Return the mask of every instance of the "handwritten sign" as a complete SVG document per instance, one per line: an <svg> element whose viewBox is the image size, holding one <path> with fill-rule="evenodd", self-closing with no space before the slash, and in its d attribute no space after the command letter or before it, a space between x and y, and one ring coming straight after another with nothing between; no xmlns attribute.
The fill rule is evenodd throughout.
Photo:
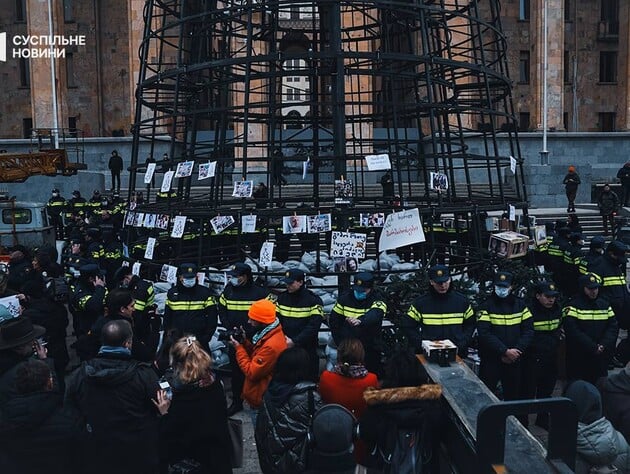
<svg viewBox="0 0 630 474"><path fill-rule="evenodd" d="M242 233L256 233L256 228L257 216L255 215L243 215L241 218L241 227Z"/></svg>
<svg viewBox="0 0 630 474"><path fill-rule="evenodd" d="M153 259L153 255L156 242L156 239L152 237L148 237L147 243L145 251L144 258L149 260Z"/></svg>
<svg viewBox="0 0 630 474"><path fill-rule="evenodd" d="M183 236L186 222L186 216L175 216L173 220L173 228L171 234L171 238L180 238Z"/></svg>
<svg viewBox="0 0 630 474"><path fill-rule="evenodd" d="M403 246L426 241L418 209L412 209L391 214L387 216L379 241L379 251L394 249Z"/></svg>
<svg viewBox="0 0 630 474"><path fill-rule="evenodd" d="M144 184L150 184L153 178L154 173L156 168L156 163L150 163L147 165L147 169L144 176Z"/></svg>
<svg viewBox="0 0 630 474"><path fill-rule="evenodd" d="M364 259L367 240L367 235L365 234L344 232L333 231L331 237L331 246L330 257L342 257Z"/></svg>
<svg viewBox="0 0 630 474"><path fill-rule="evenodd" d="M164 175L160 191L164 193L170 191L171 185L175 171L167 171Z"/></svg>
<svg viewBox="0 0 630 474"><path fill-rule="evenodd" d="M210 162L199 165L198 174L198 180L202 180L210 178L215 176L217 162Z"/></svg>
<svg viewBox="0 0 630 474"><path fill-rule="evenodd" d="M367 155L365 158L367 166L369 171L387 170L391 169L391 164L390 159L388 154L380 154L376 155Z"/></svg>
<svg viewBox="0 0 630 474"><path fill-rule="evenodd" d="M272 242L264 242L261 248L259 262L260 267L268 267L271 265L273 257L274 243Z"/></svg>

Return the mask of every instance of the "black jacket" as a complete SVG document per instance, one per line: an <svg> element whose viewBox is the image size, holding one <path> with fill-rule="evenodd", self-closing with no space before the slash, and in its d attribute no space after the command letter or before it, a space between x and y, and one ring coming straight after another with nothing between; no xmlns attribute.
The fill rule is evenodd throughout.
<svg viewBox="0 0 630 474"><path fill-rule="evenodd" d="M303 287L295 293L284 292L279 295L276 302L277 308L277 315L280 320L284 334L293 340L294 344L301 347L311 349L316 348L318 343L318 332L323 320L323 304L321 298L308 289Z"/></svg>
<svg viewBox="0 0 630 474"><path fill-rule="evenodd" d="M34 393L17 397L8 402L0 418L0 464L4 473L36 474L47 473L55 474L78 473L78 457L82 451L80 443L80 423L78 417L62 407L62 395L51 391Z"/></svg>
<svg viewBox="0 0 630 474"><path fill-rule="evenodd" d="M261 470L265 474L279 474L303 472L306 468L301 452L305 445L312 414L323 405L315 383L307 382L301 382L294 386L279 383L272 381L263 397L263 402L258 414L255 430L255 437Z"/></svg>
<svg viewBox="0 0 630 474"><path fill-rule="evenodd" d="M126 318L119 314L113 315L101 316L92 327L87 337L84 341L80 348L87 351L82 355L82 359L86 360L91 359L97 355L102 343L101 338L102 328L107 322L115 320L125 320L129 322L133 329L133 338L131 354L133 359L142 362L152 362L155 358L156 353L159 340L159 328L155 327L153 331L144 331L138 328L136 323L135 318L130 319Z"/></svg>
<svg viewBox="0 0 630 474"><path fill-rule="evenodd" d="M32 355L21 356L10 350L2 350L0 353L0 410L2 410L5 404L17 396L17 390L15 384L15 377L18 367L23 363L31 359ZM44 361L53 372L54 370L54 362L52 358L47 358ZM55 390L59 387L55 386ZM56 383L56 376L55 378L55 385Z"/></svg>
<svg viewBox="0 0 630 474"><path fill-rule="evenodd" d="M617 174L616 177L621 180L620 181L622 185L622 186L626 187L630 186L630 166L625 166L625 165L619 169Z"/></svg>
<svg viewBox="0 0 630 474"><path fill-rule="evenodd" d="M119 155L111 155L108 164L108 168L112 171L116 172L120 172L123 168L124 167L122 157Z"/></svg>
<svg viewBox="0 0 630 474"><path fill-rule="evenodd" d="M360 301L355 298L352 289L340 295L330 315L329 322L332 336L336 344L338 344L345 339L352 338L356 338L360 339L366 349L372 348L380 344L382 321L387 310L387 306L378 291L374 290L370 292L365 300ZM361 324L357 326L352 326L346 323L345 319L347 317L361 319Z"/></svg>
<svg viewBox="0 0 630 474"><path fill-rule="evenodd" d="M202 464L205 468L204 473L221 474L232 472L229 454L231 448L227 425L227 406L222 383L216 379L209 385L205 386L201 383L182 384L179 380L168 377L173 393L172 402L167 415L160 418L160 455L164 464L173 463L184 458L193 458Z"/></svg>
<svg viewBox="0 0 630 474"><path fill-rule="evenodd" d="M86 430L85 437L89 462L84 472L103 473L154 474L158 469L158 412L152 402L159 388L157 376L150 364L140 363L123 354L108 354L99 356L82 364L68 379L66 393L66 402L69 407L78 411L84 420Z"/></svg>
<svg viewBox="0 0 630 474"><path fill-rule="evenodd" d="M535 298L529 306L533 318L534 336L529 351L534 357L539 356L550 356L555 354L558 346L560 334L560 328L562 320L562 311L557 302L550 308L546 308L539 303Z"/></svg>
<svg viewBox="0 0 630 474"><path fill-rule="evenodd" d="M567 359L574 358L588 358L595 353L598 345L603 345L608 354L613 354L618 332L618 325L608 301L602 297L592 300L582 293L578 293L575 297L570 300L563 310L564 314L564 323L567 345Z"/></svg>
<svg viewBox="0 0 630 474"><path fill-rule="evenodd" d="M210 290L204 286L197 284L191 288L187 288L180 283L168 290L164 315L164 329L176 328L185 333L190 333L194 335L201 341L202 345L210 340L217 327L217 306Z"/></svg>
<svg viewBox="0 0 630 474"><path fill-rule="evenodd" d="M626 440L630 439L630 368L627 367L617 373L609 375L603 385L602 392L603 406L604 416L613 424L614 428L622 433Z"/></svg>
<svg viewBox="0 0 630 474"><path fill-rule="evenodd" d="M43 326L46 330L45 338L48 343L47 348L48 356L53 358L60 366L65 366L69 361L69 356L66 341L66 329L69 321L66 308L63 304L54 302L47 298L34 298L29 298L27 314L31 320L33 324Z"/></svg>
<svg viewBox="0 0 630 474"><path fill-rule="evenodd" d="M619 205L619 199L616 193L612 190L607 192L603 190L598 199L598 206L600 210L600 215L608 215L618 211Z"/></svg>
<svg viewBox="0 0 630 474"><path fill-rule="evenodd" d="M253 283L248 284L236 287L230 284L227 285L220 297L218 303L218 311L221 324L226 328L230 329L234 327L246 326L248 319L248 311L253 302L268 297L269 291Z"/></svg>
<svg viewBox="0 0 630 474"><path fill-rule="evenodd" d="M604 254L596 263L589 267L589 271L598 275L602 280L602 286L600 289L600 296L605 298L610 304L621 326L625 328L630 324L630 293L626 285L625 264L621 265L608 254Z"/></svg>
<svg viewBox="0 0 630 474"><path fill-rule="evenodd" d="M564 186L565 184L565 189L568 191L574 191L578 189L579 184L581 184L581 182L580 178L578 174L574 172L570 172L568 173L567 173L563 181Z"/></svg>

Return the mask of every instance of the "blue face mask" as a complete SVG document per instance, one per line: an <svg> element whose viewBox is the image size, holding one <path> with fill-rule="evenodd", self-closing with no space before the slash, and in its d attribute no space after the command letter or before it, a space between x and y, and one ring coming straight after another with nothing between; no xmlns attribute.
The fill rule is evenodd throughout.
<svg viewBox="0 0 630 474"><path fill-rule="evenodd" d="M367 293L364 291L353 290L355 299L359 300L357 301L362 301L366 299L367 297Z"/></svg>
<svg viewBox="0 0 630 474"><path fill-rule="evenodd" d="M195 286L196 282L196 278L184 278L182 281L183 286L187 288L191 288Z"/></svg>
<svg viewBox="0 0 630 474"><path fill-rule="evenodd" d="M232 276L229 281L232 286L239 286L239 282L238 277Z"/></svg>
<svg viewBox="0 0 630 474"><path fill-rule="evenodd" d="M495 286L495 294L500 298L505 298L510 295L511 289L510 287Z"/></svg>

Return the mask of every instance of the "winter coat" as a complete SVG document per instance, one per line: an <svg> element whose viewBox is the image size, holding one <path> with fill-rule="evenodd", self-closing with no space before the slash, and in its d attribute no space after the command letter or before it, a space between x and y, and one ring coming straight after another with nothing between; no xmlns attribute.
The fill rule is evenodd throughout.
<svg viewBox="0 0 630 474"><path fill-rule="evenodd" d="M579 184L581 184L581 181L579 175L575 172L570 172L568 173L567 173L563 181L563 183L565 186L566 191L574 191L578 189Z"/></svg>
<svg viewBox="0 0 630 474"><path fill-rule="evenodd" d="M169 382L172 388L173 395L172 402L167 415L161 417L159 430L160 438L160 454L165 463L173 463L184 458L191 458L201 463L205 468L204 473L223 474L232 472L229 454L231 448L229 438L227 423L227 406L222 384L218 379L210 379L211 383L205 386L203 382L184 384L176 379L171 378Z"/></svg>
<svg viewBox="0 0 630 474"><path fill-rule="evenodd" d="M196 284L193 288L187 288L180 283L168 291L164 313L164 329L176 328L185 333L192 333L199 339L202 346L206 347L217 327L218 316L216 303L211 291L204 286Z"/></svg>
<svg viewBox="0 0 630 474"><path fill-rule="evenodd" d="M113 472L120 474L154 474L158 467L158 412L152 402L159 388L157 376L149 364L139 363L126 354L99 354L96 358L83 363L68 379L66 393L66 403L81 414L86 428L87 455L90 460L84 472L109 474Z"/></svg>
<svg viewBox="0 0 630 474"><path fill-rule="evenodd" d="M367 407L367 405L363 397L364 391L369 387L373 388L378 387L378 380L375 374L368 372L366 376L361 378L357 378L347 377L337 373L329 371L324 371L321 375L319 383L319 391L325 403L334 403L342 405L353 413L359 419Z"/></svg>
<svg viewBox="0 0 630 474"><path fill-rule="evenodd" d="M112 171L116 172L120 172L123 168L123 161L121 156L116 154L109 157L108 168Z"/></svg>
<svg viewBox="0 0 630 474"><path fill-rule="evenodd" d="M242 398L250 404L253 408L257 408L261 405L263 395L267 388L271 380L274 367L279 356L287 347L285 335L282 330L281 326L277 326L259 340L254 345L247 339L236 347L236 359L239 366L245 377L245 380L242 393Z"/></svg>
<svg viewBox="0 0 630 474"><path fill-rule="evenodd" d="M616 176L624 187L630 187L630 166L625 165L619 169L617 174Z"/></svg>
<svg viewBox="0 0 630 474"><path fill-rule="evenodd" d="M622 433L626 440L630 440L630 367L626 366L625 368L617 373L609 375L604 383L602 388L603 408L605 417L612 423L616 430Z"/></svg>
<svg viewBox="0 0 630 474"><path fill-rule="evenodd" d="M0 419L0 463L3 472L9 473L32 474L50 473L54 474L79 473L77 456L82 452L80 444L80 423L78 418L62 407L62 396L55 392L47 391L18 396L7 403Z"/></svg>
<svg viewBox="0 0 630 474"><path fill-rule="evenodd" d="M285 335L292 339L293 343L308 350L316 350L318 342L318 332L323 320L323 304L321 298L302 286L302 288L294 293L284 292L279 295L276 302L277 310L277 314L280 320Z"/></svg>
<svg viewBox="0 0 630 474"><path fill-rule="evenodd" d="M268 290L250 282L241 286L235 286L228 284L221 295L218 302L218 312L221 323L224 327L230 329L234 327L246 326L248 319L248 311L254 301L267 298L269 294Z"/></svg>
<svg viewBox="0 0 630 474"><path fill-rule="evenodd" d="M0 411L8 401L18 396L16 385L15 387L15 378L18 367L23 363L31 359L32 355L21 356L11 350L0 351ZM47 358L44 361L53 372L54 370L54 362L52 358ZM57 384L55 376L55 384Z"/></svg>
<svg viewBox="0 0 630 474"><path fill-rule="evenodd" d="M598 206L600 210L600 215L609 215L617 211L619 207L619 199L617 195L614 191L603 191L600 195L598 199Z"/></svg>
<svg viewBox="0 0 630 474"><path fill-rule="evenodd" d="M323 405L315 384L310 382L302 382L294 386L273 382L265 395L257 418L255 430L255 437L261 469L264 474L279 474L304 472L306 465L307 436L313 413ZM308 399L312 393L312 407Z"/></svg>
<svg viewBox="0 0 630 474"><path fill-rule="evenodd" d="M589 266L589 271L598 275L602 280L602 286L600 289L600 296L608 300L619 323L625 329L630 323L630 292L628 291L626 279L626 267L624 262L622 265L608 254L604 254L596 265Z"/></svg>
<svg viewBox="0 0 630 474"><path fill-rule="evenodd" d="M618 469L620 473L630 473L630 460L629 453L630 449L623 435L614 429L612 424L604 417L603 417L590 424L578 423L577 442L576 474L587 474L592 467L604 466L612 464Z"/></svg>

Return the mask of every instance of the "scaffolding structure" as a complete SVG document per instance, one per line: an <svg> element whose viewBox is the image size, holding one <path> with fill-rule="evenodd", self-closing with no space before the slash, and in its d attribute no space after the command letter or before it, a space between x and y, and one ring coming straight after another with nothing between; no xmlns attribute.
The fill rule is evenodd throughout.
<svg viewBox="0 0 630 474"><path fill-rule="evenodd" d="M144 39L139 52L141 68L138 82L130 196L143 191L145 202L138 204L137 211L171 216L185 215L192 242L162 238L162 251L154 259L154 263L192 260L209 265L241 259L252 246L251 237L240 231L241 216L255 213L265 241L283 217L297 214L332 213L333 227L345 230L360 226L360 213L387 213L401 209L418 208L426 228L439 223L445 214L461 220L466 231L481 226L475 220L484 212L507 210L508 203L527 212L527 200L506 58L506 41L501 28L499 0L363 0L321 0L312 2L279 0L147 0L144 11ZM147 158L139 155L139 143L148 139L153 149L168 150L167 159L156 158L157 181L142 185ZM193 175L174 179L172 189L153 201L160 190L161 173L175 171L180 163L193 161ZM393 191L380 185L384 170L369 170L367 164L372 155L376 161L390 161ZM234 196L238 182L267 187L264 196ZM235 219L231 234L214 232L210 219L230 215ZM130 244L146 241L149 235L161 239L159 229L135 229L130 232ZM198 168L209 163L216 163L214 177L198 180ZM465 244L480 247L488 244L478 230ZM422 255L432 255L430 238Z"/></svg>

